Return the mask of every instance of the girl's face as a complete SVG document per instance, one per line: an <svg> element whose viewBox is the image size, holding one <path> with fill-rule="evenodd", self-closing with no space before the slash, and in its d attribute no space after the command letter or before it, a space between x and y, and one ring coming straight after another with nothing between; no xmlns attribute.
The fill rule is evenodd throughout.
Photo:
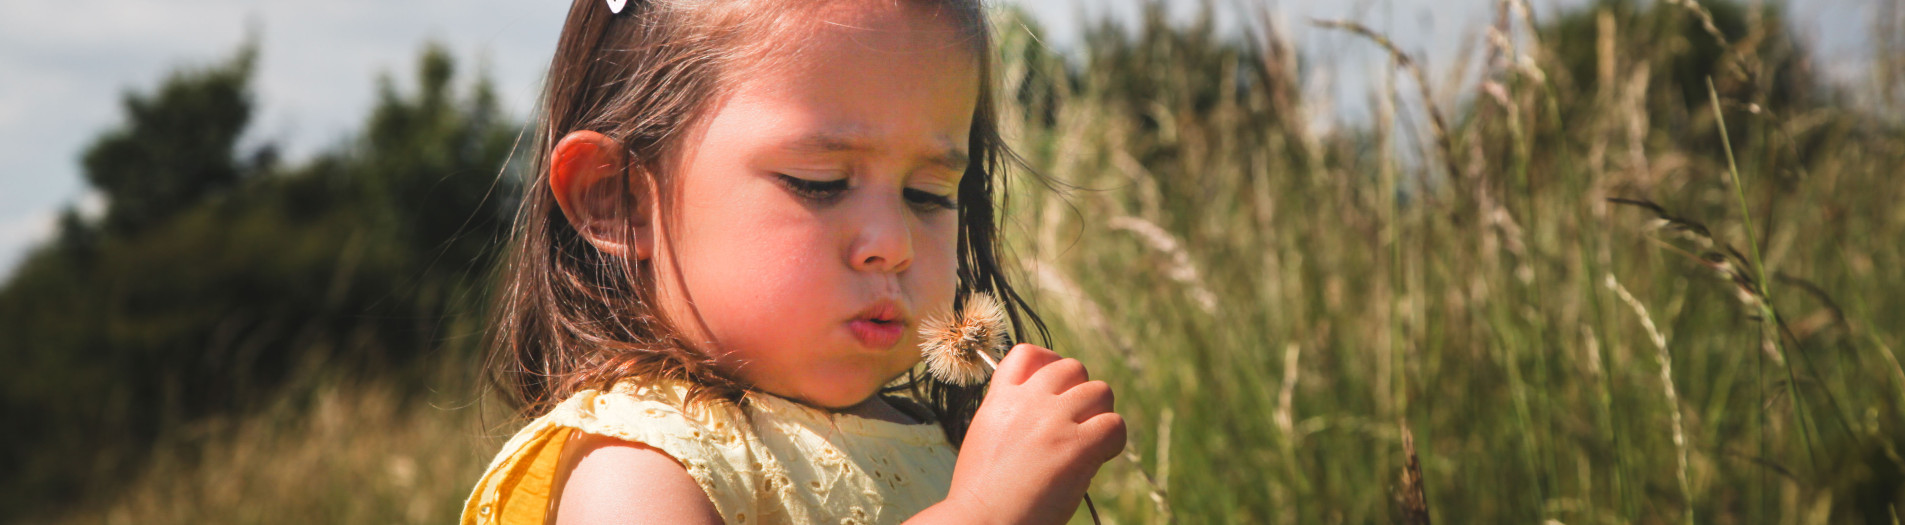
<svg viewBox="0 0 1905 525"><path fill-rule="evenodd" d="M799 15L809 17L769 63L743 71L684 142L676 168L672 210L657 221L654 265L663 313L688 336L707 343L718 364L758 389L822 406L840 408L859 404L918 362L918 321L949 307L956 288L957 189L967 162L968 135L981 81L969 38L941 15L900 2L853 2Z"/></svg>

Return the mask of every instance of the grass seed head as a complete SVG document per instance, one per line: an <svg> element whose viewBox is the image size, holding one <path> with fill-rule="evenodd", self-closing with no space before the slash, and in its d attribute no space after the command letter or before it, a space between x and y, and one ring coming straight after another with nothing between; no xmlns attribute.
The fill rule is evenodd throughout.
<svg viewBox="0 0 1905 525"><path fill-rule="evenodd" d="M957 385L968 386L982 383L993 369L986 356L996 355L1009 343L1007 317L1001 305L990 294L976 293L967 297L964 306L951 316L930 318L921 325L922 353L928 372L943 381Z"/></svg>

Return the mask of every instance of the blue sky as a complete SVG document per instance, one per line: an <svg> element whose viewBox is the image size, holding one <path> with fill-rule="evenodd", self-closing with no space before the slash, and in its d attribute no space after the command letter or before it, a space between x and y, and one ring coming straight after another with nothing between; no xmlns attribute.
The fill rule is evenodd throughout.
<svg viewBox="0 0 1905 525"><path fill-rule="evenodd" d="M57 211L70 204L95 209L101 204L86 193L76 158L89 141L120 119L120 99L125 89L150 89L171 69L210 63L228 57L254 26L262 34L260 64L254 86L259 107L247 140L282 144L292 163L346 139L365 116L374 99L376 77L387 73L406 80L418 51L427 40L446 44L469 66L493 78L506 108L520 118L532 104L567 3L553 0L91 0L0 0L0 275L8 273L27 248L51 236ZM1212 0L1227 32L1235 32L1241 14L1263 5L1278 13L1304 53L1327 67L1311 88L1334 102L1313 120L1360 119L1381 58L1360 42L1308 28L1299 22L1308 17L1356 19L1388 32L1409 50L1428 55L1431 68L1450 63L1464 38L1488 21L1493 0ZM1869 57L1861 54L1868 18L1880 0L1791 0L1800 34L1812 39L1829 76L1855 82ZM1047 42L1063 51L1075 45L1081 20L1105 17L1132 20L1144 0L1021 0L1048 29ZM1199 1L1166 2L1174 15L1185 20L1198 10ZM1582 0L1531 0L1538 12L1547 13Z"/></svg>

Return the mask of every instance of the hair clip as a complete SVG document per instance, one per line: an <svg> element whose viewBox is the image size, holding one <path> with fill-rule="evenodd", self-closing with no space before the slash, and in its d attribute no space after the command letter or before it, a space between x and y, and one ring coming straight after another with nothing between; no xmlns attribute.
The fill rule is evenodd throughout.
<svg viewBox="0 0 1905 525"><path fill-rule="evenodd" d="M608 5L612 13L619 14L625 6L628 0L607 0Z"/></svg>

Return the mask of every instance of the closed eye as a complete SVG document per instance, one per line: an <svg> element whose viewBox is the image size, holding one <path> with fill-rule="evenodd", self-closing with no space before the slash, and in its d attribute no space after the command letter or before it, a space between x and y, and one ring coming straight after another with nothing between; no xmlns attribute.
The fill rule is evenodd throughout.
<svg viewBox="0 0 1905 525"><path fill-rule="evenodd" d="M849 188L849 184L846 178L826 181L817 181L805 179L784 174L777 174L777 179L792 192L804 199L823 204L831 203L844 195Z"/></svg>
<svg viewBox="0 0 1905 525"><path fill-rule="evenodd" d="M848 179L820 181L811 180L784 174L776 174L777 179L792 192L803 199L824 205L832 203L845 195L851 188ZM924 208L924 211L936 211L957 209L958 205L953 196L939 194L928 191L908 188L902 191L904 199L917 208Z"/></svg>
<svg viewBox="0 0 1905 525"><path fill-rule="evenodd" d="M915 205L931 207L935 211L957 209L957 202L949 195L942 195L922 190L910 189L904 189L903 195L907 201Z"/></svg>

